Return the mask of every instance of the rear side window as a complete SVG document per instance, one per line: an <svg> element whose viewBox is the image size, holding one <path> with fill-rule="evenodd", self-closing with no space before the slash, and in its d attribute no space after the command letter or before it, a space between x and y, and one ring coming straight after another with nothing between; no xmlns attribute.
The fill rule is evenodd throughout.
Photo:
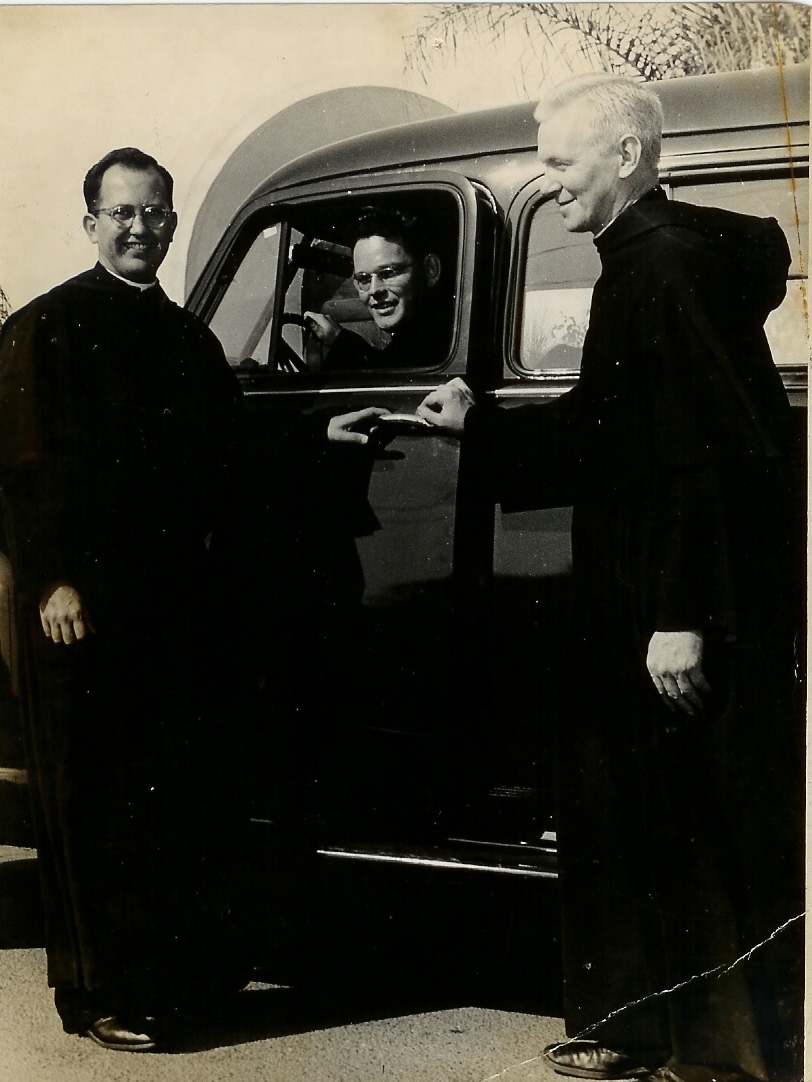
<svg viewBox="0 0 812 1082"><path fill-rule="evenodd" d="M588 321L592 290L601 269L591 234L570 234L565 230L554 201L538 204L530 219L517 336L517 367L525 373L538 375L577 371L580 366L582 347ZM808 211L808 179L783 177L693 182L673 186L671 198L763 217L775 217L784 231L794 258L789 272L786 301L767 319L766 330L775 362L780 365L807 364L809 338L807 292L809 230Z"/></svg>
<svg viewBox="0 0 812 1082"><path fill-rule="evenodd" d="M451 354L455 321L461 209L455 194L445 191L342 198L273 209L258 213L244 229L221 276L221 290L209 322L233 367L253 375L270 375L289 379L364 371L381 373L396 367L400 370L431 370L442 366ZM353 258L357 224L370 207L396 211L417 224L439 267L439 276L424 277L425 256L376 267L373 275L358 273ZM394 324L390 314L405 294L411 318ZM325 321L342 335L340 339L327 342L316 331Z"/></svg>

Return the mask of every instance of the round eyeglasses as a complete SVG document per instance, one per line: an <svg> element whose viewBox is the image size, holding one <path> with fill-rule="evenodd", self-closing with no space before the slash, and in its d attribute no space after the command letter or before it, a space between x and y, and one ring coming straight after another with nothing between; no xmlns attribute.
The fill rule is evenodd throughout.
<svg viewBox="0 0 812 1082"><path fill-rule="evenodd" d="M353 280L359 292L369 292L372 286L373 278L384 284L388 284L404 276L414 265L413 263L399 263L381 267L372 273L360 272L353 274Z"/></svg>
<svg viewBox="0 0 812 1082"><path fill-rule="evenodd" d="M118 225L122 228L130 227L138 214L146 226L151 230L156 232L165 228L171 219L173 212L169 209L160 205L147 205L136 207L132 205L123 204L107 208L96 208L94 214L106 214Z"/></svg>

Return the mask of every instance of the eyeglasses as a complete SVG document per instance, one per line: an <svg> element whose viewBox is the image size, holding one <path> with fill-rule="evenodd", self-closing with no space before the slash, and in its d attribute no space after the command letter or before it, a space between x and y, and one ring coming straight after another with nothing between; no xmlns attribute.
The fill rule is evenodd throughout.
<svg viewBox="0 0 812 1082"><path fill-rule="evenodd" d="M414 263L401 263L384 266L371 273L365 272L360 272L353 275L353 280L357 288L362 292L367 292L371 289L373 278L377 278L380 283L388 284L397 279L405 276L406 272L413 267Z"/></svg>
<svg viewBox="0 0 812 1082"><path fill-rule="evenodd" d="M158 232L165 228L173 214L171 210L160 205L145 205L139 208L132 205L123 204L114 206L110 208L96 208L94 215L106 214L118 225L122 228L127 228L131 226L137 215L141 216L143 222L150 230Z"/></svg>

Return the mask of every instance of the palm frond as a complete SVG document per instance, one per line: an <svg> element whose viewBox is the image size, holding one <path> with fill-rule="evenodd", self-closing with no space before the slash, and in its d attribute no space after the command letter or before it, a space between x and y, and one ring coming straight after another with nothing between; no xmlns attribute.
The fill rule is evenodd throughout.
<svg viewBox="0 0 812 1082"><path fill-rule="evenodd" d="M482 48L494 48L511 33L518 33L526 43L527 59L520 60L523 80L536 89L544 78L553 57L558 63L579 60L579 66L631 75L648 80L797 62L810 58L810 7L796 3L728 3L718 0L707 3L591 3L443 4L407 44L407 67L428 85L436 66L451 63L465 42L477 41Z"/></svg>

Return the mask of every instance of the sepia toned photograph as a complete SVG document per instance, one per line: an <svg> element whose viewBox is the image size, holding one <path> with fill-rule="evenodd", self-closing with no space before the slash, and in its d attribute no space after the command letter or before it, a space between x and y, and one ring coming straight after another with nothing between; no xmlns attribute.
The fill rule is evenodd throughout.
<svg viewBox="0 0 812 1082"><path fill-rule="evenodd" d="M805 1000L807 496L810 8L806 3L581 3L0 4L0 1082L557 1082L803 1082L809 1013Z"/></svg>

